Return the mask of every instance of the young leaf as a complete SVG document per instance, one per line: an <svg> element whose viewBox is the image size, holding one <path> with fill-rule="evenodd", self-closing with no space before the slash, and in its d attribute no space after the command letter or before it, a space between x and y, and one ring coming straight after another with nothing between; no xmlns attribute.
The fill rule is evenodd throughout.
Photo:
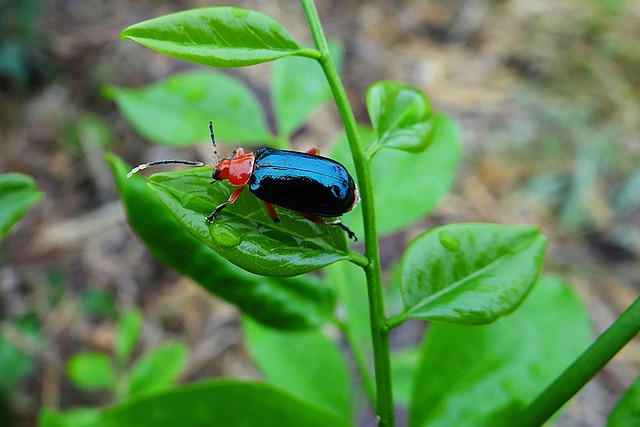
<svg viewBox="0 0 640 427"><path fill-rule="evenodd" d="M142 325L142 316L139 310L132 310L122 316L119 322L118 329L114 346L115 354L118 361L122 366L130 357L138 342Z"/></svg>
<svg viewBox="0 0 640 427"><path fill-rule="evenodd" d="M628 389L624 395L618 402L610 415L607 423L607 427L622 427L640 425L640 377L638 377L632 386Z"/></svg>
<svg viewBox="0 0 640 427"><path fill-rule="evenodd" d="M144 179L136 175L127 181L126 175L129 170L128 166L111 154L108 158L114 172L119 191L124 202L130 224L159 261L192 279L213 294L235 305L245 313L264 324L281 329L302 329L323 324L332 317L334 298L331 290L312 277L281 279L257 276L249 273L231 264L186 231L174 218L148 187Z"/></svg>
<svg viewBox="0 0 640 427"><path fill-rule="evenodd" d="M130 397L135 397L168 388L177 380L186 362L188 353L187 347L181 343L176 342L162 345L155 348L136 362L133 366L130 373L129 394Z"/></svg>
<svg viewBox="0 0 640 427"><path fill-rule="evenodd" d="M432 115L430 103L425 94L419 90L405 84L393 81L380 81L375 83L368 89L366 99L370 119L378 138L378 146L413 152L419 152L425 149L431 140L433 124L431 119Z"/></svg>
<svg viewBox="0 0 640 427"><path fill-rule="evenodd" d="M35 182L32 178L26 175L17 173L5 173L0 175L0 242L7 235L10 229L24 214L33 205L42 198L42 193L37 190Z"/></svg>
<svg viewBox="0 0 640 427"><path fill-rule="evenodd" d="M371 160L371 170L375 197L376 219L378 234L383 235L399 231L422 219L434 209L451 187L460 158L460 138L458 130L453 120L444 114L435 114L432 119L433 132L429 146L421 152L413 153L397 150L386 150ZM354 170L346 138L341 138L334 148L332 157L346 166L350 170ZM359 204L348 218L348 225L358 235L362 235L361 208ZM360 133L365 145L375 142L375 134L369 128L361 127Z"/></svg>
<svg viewBox="0 0 640 427"><path fill-rule="evenodd" d="M403 257L402 266L402 295L407 316L427 320L437 320L457 323L476 324L488 323L514 310L521 302L537 279L542 263L547 240L536 227L486 224L454 224L435 228L419 236L410 243Z"/></svg>
<svg viewBox="0 0 640 427"><path fill-rule="evenodd" d="M101 427L135 427L149 425L156 427L168 427L181 426L185 427L206 426L247 427L273 427L294 426L317 427L350 427L349 422L329 412L310 403L305 402L266 384L232 381L217 381L196 384L134 400L106 410L101 416Z"/></svg>
<svg viewBox="0 0 640 427"><path fill-rule="evenodd" d="M104 90L106 96L115 101L131 125L142 135L155 142L171 145L185 145L210 139L207 125L211 119L214 124L217 140L222 141L255 142L267 144L272 137L267 125L261 106L254 94L244 83L226 74L207 71L193 71L176 75L165 80L137 89L109 87Z"/></svg>
<svg viewBox="0 0 640 427"><path fill-rule="evenodd" d="M518 425L518 420L509 418L540 393L586 346L590 339L590 325L587 311L574 292L562 281L551 278L543 278L534 287L531 294L517 311L489 325L475 326L440 323L433 324L427 333L414 379L409 410L411 427L464 425L485 426Z"/></svg>
<svg viewBox="0 0 640 427"><path fill-rule="evenodd" d="M101 390L106 389L113 385L115 378L113 367L108 356L101 352L86 352L74 354L70 359L67 368L68 374L71 380L79 387L86 390Z"/></svg>
<svg viewBox="0 0 640 427"><path fill-rule="evenodd" d="M352 418L350 380L348 368L338 345L327 337L319 329L311 329L304 331L276 331L245 319L243 326L250 353L254 361L268 382L306 401L314 403L346 419Z"/></svg>
<svg viewBox="0 0 640 427"><path fill-rule="evenodd" d="M246 66L275 60L284 57L300 53L302 50L293 37L281 24L260 12L232 7L210 7L196 9L170 14L136 24L124 30L121 34L122 39L129 39L167 55L201 64L224 68Z"/></svg>
<svg viewBox="0 0 640 427"><path fill-rule="evenodd" d="M211 184L210 169L199 168L170 173L154 174L149 181L150 187L185 229L220 255L240 267L255 274L286 277L313 271L340 260L348 259L350 255L344 231L336 227L318 225L289 210L276 208L281 222L276 224L268 214L264 205L246 189L235 203L221 212L212 225L204 220L216 207L228 199L232 190L225 182Z"/></svg>
<svg viewBox="0 0 640 427"><path fill-rule="evenodd" d="M331 91L326 78L319 63L308 58L289 57L281 59L273 64L272 75L272 84L273 106L278 124L279 136L286 137L290 135L300 127L318 107L327 102L331 96ZM338 43L332 43L330 47L331 55L339 70L342 60L342 49Z"/></svg>

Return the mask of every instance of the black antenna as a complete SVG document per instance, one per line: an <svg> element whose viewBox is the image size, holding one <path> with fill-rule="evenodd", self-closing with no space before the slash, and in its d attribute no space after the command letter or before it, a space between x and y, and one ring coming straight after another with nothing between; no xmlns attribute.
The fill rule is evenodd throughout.
<svg viewBox="0 0 640 427"><path fill-rule="evenodd" d="M217 147L215 139L214 131L212 121L209 122L210 137L212 142L214 159L215 164L218 164L220 161L219 156L217 152Z"/></svg>
<svg viewBox="0 0 640 427"><path fill-rule="evenodd" d="M154 166L168 164L183 164L197 167L202 166L213 166L207 163L199 161L183 160L171 159L173 160L161 160L144 163L139 165L131 170L127 175L128 180L131 176L140 171ZM214 152L214 159L217 165L219 162L219 158L216 145L212 122L210 120L209 126L210 132L210 136L212 141Z"/></svg>

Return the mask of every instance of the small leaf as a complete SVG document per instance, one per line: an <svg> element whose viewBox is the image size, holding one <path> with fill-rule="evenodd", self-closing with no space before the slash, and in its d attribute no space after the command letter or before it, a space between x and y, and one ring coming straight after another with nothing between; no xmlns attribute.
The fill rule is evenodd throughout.
<svg viewBox="0 0 640 427"><path fill-rule="evenodd" d="M257 323L245 320L243 324L249 350L254 361L268 382L304 400L323 407L348 420L352 415L350 380L348 368L338 345L316 329L301 331L278 331L261 326Z"/></svg>
<svg viewBox="0 0 640 427"><path fill-rule="evenodd" d="M276 115L280 137L287 137L297 130L309 117L313 112L330 99L331 91L326 78L319 63L308 58L291 57L281 59L273 64L272 75L272 83L273 105ZM342 61L342 50L340 44L334 43L330 45L331 55L338 69Z"/></svg>
<svg viewBox="0 0 640 427"><path fill-rule="evenodd" d="M49 408L44 408L40 414L38 426L43 427L94 427L98 425L101 415L99 410L94 408L78 408L62 412L58 412Z"/></svg>
<svg viewBox="0 0 640 427"><path fill-rule="evenodd" d="M543 278L534 287L531 294L517 311L489 325L476 326L435 323L428 330L413 381L411 401L409 407L410 427L455 426L459 425L484 426L518 425L518 420L509 418L535 397L583 351L590 341L590 324L587 311L576 295L566 283L552 278Z"/></svg>
<svg viewBox="0 0 640 427"><path fill-rule="evenodd" d="M302 50L293 37L283 26L263 13L246 9L230 7L210 7L196 9L170 14L136 24L124 30L121 34L122 39L129 39L167 55L201 64L219 67L239 67L261 63L300 53Z"/></svg>
<svg viewBox="0 0 640 427"><path fill-rule="evenodd" d="M86 352L74 354L68 362L67 370L70 378L77 387L87 390L101 390L109 388L114 382L115 377L112 364L108 356L101 352Z"/></svg>
<svg viewBox="0 0 640 427"><path fill-rule="evenodd" d="M608 418L607 427L625 427L629 426L640 425L640 378L639 376L618 402Z"/></svg>
<svg viewBox="0 0 640 427"><path fill-rule="evenodd" d="M413 152L419 152L425 149L431 140L431 135L433 128L431 108L428 98L419 90L408 85L393 81L380 81L373 84L367 91L367 107L373 127L377 134L379 146Z"/></svg>
<svg viewBox="0 0 640 427"><path fill-rule="evenodd" d="M265 120L262 108L254 94L244 83L226 74L207 71L193 71L176 75L167 79L141 88L133 89L109 87L104 90L105 95L116 102L131 125L142 135L155 142L171 145L185 145L209 140L208 121L213 121L217 142L224 141L249 142L267 144L272 137Z"/></svg>
<svg viewBox="0 0 640 427"><path fill-rule="evenodd" d="M293 211L276 208L281 222L276 224L268 214L263 204L246 189L236 202L221 213L213 224L208 223L205 219L216 207L228 199L232 190L226 183L211 184L211 171L208 167L170 173L156 174L150 177L149 186L174 216L191 234L228 260L249 272L269 276L292 276L316 270L334 262L350 258L345 232L336 227L322 226L309 221Z"/></svg>
<svg viewBox="0 0 640 427"><path fill-rule="evenodd" d="M0 242L7 235L10 229L24 214L33 205L42 198L42 193L37 190L35 182L32 178L26 175L17 173L5 173L0 175Z"/></svg>
<svg viewBox="0 0 640 427"><path fill-rule="evenodd" d="M102 414L100 427L127 427L152 426L156 427L193 426L261 427L303 426L308 427L345 427L350 426L349 422L333 414L310 403L305 402L266 384L232 381L218 381L196 384L134 400L109 409Z"/></svg>
<svg viewBox="0 0 640 427"><path fill-rule="evenodd" d="M187 360L188 350L184 344L176 342L162 345L153 349L134 364L131 370L129 392L129 397L135 397L168 388L177 380Z"/></svg>
<svg viewBox="0 0 640 427"><path fill-rule="evenodd" d="M119 191L124 202L130 224L160 262L191 278L209 292L235 305L245 313L264 324L280 329L301 329L323 324L332 317L334 297L330 289L313 277L281 279L258 276L247 272L231 264L185 230L166 209L149 188L143 178L136 175L127 181L126 175L129 170L128 166L111 154L109 159L115 174Z"/></svg>
<svg viewBox="0 0 640 427"><path fill-rule="evenodd" d="M407 316L427 320L437 320L457 323L478 324L487 323L514 310L521 302L537 279L542 264L547 239L536 227L483 224L456 224L435 228L419 236L410 243L403 257L402 266L402 295Z"/></svg>
<svg viewBox="0 0 640 427"><path fill-rule="evenodd" d="M123 364L130 358L136 346L137 346L142 326L142 316L139 310L131 310L122 316L119 322L118 329L114 346L115 353L118 361Z"/></svg>
<svg viewBox="0 0 640 427"><path fill-rule="evenodd" d="M435 114L432 119L433 125L433 133L429 146L420 153L410 153L398 150L386 150L371 160L371 167L378 234L383 235L399 231L422 219L432 211L447 193L451 187L460 158L460 137L456 124L450 117L440 114ZM333 158L353 171L353 165L346 137L342 137L334 147ZM361 205L358 205L346 222L358 236L362 235ZM360 127L360 134L364 144L369 145L375 141L375 135L369 128Z"/></svg>

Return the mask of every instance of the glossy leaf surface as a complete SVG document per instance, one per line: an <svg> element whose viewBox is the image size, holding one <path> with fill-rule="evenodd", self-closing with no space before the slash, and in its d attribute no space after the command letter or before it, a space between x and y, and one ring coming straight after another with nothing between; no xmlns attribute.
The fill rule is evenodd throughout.
<svg viewBox="0 0 640 427"><path fill-rule="evenodd" d="M271 137L262 109L253 92L242 82L226 74L209 71L193 71L176 75L165 80L154 83L141 88L126 88L108 87L104 94L115 101L131 125L142 135L155 142L171 145L185 145L209 140L208 121L213 121L217 142L231 141L260 143L267 146Z"/></svg>
<svg viewBox="0 0 640 427"><path fill-rule="evenodd" d="M157 427L192 426L258 427L324 427L328 426L339 427L350 426L349 422L331 413L312 404L303 401L266 384L232 381L218 381L191 385L145 398L130 401L104 412L99 427L136 427L148 425Z"/></svg>
<svg viewBox="0 0 640 427"><path fill-rule="evenodd" d="M369 116L373 127L377 135L379 146L414 152L419 152L425 149L429 143L433 125L431 119L432 115L430 102L424 93L417 89L403 83L392 81L378 81L368 89L366 99Z"/></svg>
<svg viewBox="0 0 640 427"><path fill-rule="evenodd" d="M152 349L135 363L132 367L130 375L129 392L130 397L146 394L168 388L177 380L187 360L188 351L186 346L181 343L175 342L161 345Z"/></svg>
<svg viewBox="0 0 640 427"><path fill-rule="evenodd" d="M130 224L159 261L194 280L209 292L236 305L245 313L264 324L281 329L301 329L322 324L332 317L334 300L332 291L312 277L307 277L284 279L256 276L232 265L210 248L194 237L179 224L149 188L142 177L135 175L127 181L126 177L129 167L114 156L109 156L121 196L124 202Z"/></svg>
<svg viewBox="0 0 640 427"><path fill-rule="evenodd" d="M290 135L306 122L312 113L331 98L331 91L326 78L319 63L308 58L288 57L274 63L272 71L272 86L273 105L280 135L285 137ZM330 45L331 56L339 70L342 60L342 49L336 42Z"/></svg>
<svg viewBox="0 0 640 427"><path fill-rule="evenodd" d="M230 7L209 7L175 13L148 20L134 25L124 30L121 34L122 39L129 39L167 55L201 64L219 67L239 67L266 62L298 53L302 50L291 34L280 24L263 13L246 9Z"/></svg>
<svg viewBox="0 0 640 427"><path fill-rule="evenodd" d="M541 269L547 240L536 227L486 224L455 224L435 228L419 236L410 243L404 254L402 264L402 295L406 314L411 317L427 320L472 324L488 323L514 310L521 302L535 282Z"/></svg>
<svg viewBox="0 0 640 427"><path fill-rule="evenodd" d="M352 413L350 379L348 367L337 343L329 338L318 329L311 329L303 331L277 331L260 325L253 321L245 320L243 326L249 350L253 360L268 382L307 402L312 402L346 419L351 419Z"/></svg>
<svg viewBox="0 0 640 427"><path fill-rule="evenodd" d="M42 197L42 193L38 191L34 180L30 177L26 175L17 173L5 173L0 175L0 241L6 236L10 229L22 216L22 215Z"/></svg>
<svg viewBox="0 0 640 427"><path fill-rule="evenodd" d="M240 267L253 273L268 276L292 276L316 270L334 262L350 258L344 231L336 227L322 226L311 222L294 212L276 207L281 223L275 223L268 214L264 205L247 188L234 204L223 210L211 225L205 219L218 205L226 201L234 188L230 187L224 182L211 183L211 168L200 168L171 173L153 175L149 181L150 187L185 229L220 255Z"/></svg>
<svg viewBox="0 0 640 427"><path fill-rule="evenodd" d="M544 278L537 283L529 296L518 310L489 325L475 326L440 323L433 324L428 331L413 382L409 425L413 427L465 425L476 426L518 426L518 418L512 418L515 413L534 398L584 350L590 339L590 328L588 314L584 306L569 286L557 279Z"/></svg>
<svg viewBox="0 0 640 427"><path fill-rule="evenodd" d="M383 235L399 231L422 219L430 213L447 193L451 187L460 158L461 150L459 133L453 120L445 115L437 114L433 116L433 133L429 146L418 154L397 150L383 150L371 160L371 167L378 234ZM342 137L335 146L332 157L342 163L350 170L354 170L346 138ZM361 206L357 206L353 213L345 218L345 222L358 236L362 235ZM375 133L369 128L361 127L360 132L364 145L371 145L375 140Z"/></svg>

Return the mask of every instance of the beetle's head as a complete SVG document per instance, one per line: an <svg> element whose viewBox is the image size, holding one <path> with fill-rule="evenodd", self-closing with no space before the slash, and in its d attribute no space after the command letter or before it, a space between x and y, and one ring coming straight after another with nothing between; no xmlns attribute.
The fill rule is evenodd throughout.
<svg viewBox="0 0 640 427"><path fill-rule="evenodd" d="M229 174L231 161L228 159L223 159L213 168L212 177L212 183L219 180L229 180Z"/></svg>

